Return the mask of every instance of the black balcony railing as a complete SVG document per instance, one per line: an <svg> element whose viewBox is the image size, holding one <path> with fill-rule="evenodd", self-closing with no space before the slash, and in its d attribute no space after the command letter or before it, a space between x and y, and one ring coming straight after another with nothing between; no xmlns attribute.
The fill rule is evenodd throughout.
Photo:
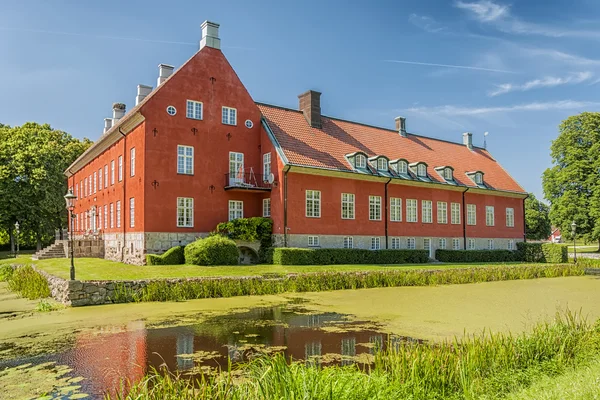
<svg viewBox="0 0 600 400"><path fill-rule="evenodd" d="M271 190L272 185L268 180L269 176L264 176L260 174L256 174L252 172L246 172L230 173L225 174L225 190L246 190L267 191Z"/></svg>

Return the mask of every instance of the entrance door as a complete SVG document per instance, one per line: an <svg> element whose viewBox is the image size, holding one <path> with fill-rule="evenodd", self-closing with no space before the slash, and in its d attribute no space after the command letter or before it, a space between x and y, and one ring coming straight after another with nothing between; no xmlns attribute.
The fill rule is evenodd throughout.
<svg viewBox="0 0 600 400"><path fill-rule="evenodd" d="M427 250L430 258L433 258L431 240L430 238L424 238L423 240L424 250Z"/></svg>
<svg viewBox="0 0 600 400"><path fill-rule="evenodd" d="M233 186L240 185L244 183L244 153L229 152L229 184Z"/></svg>

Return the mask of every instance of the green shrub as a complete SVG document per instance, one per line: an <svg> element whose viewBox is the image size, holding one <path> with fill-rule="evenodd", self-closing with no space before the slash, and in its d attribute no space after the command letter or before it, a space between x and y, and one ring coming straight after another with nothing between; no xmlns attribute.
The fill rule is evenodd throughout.
<svg viewBox="0 0 600 400"><path fill-rule="evenodd" d="M239 261L239 253L236 245L234 241L226 237L219 235L215 235L206 238L197 240L187 245L184 251L186 264L197 265L237 265Z"/></svg>
<svg viewBox="0 0 600 400"><path fill-rule="evenodd" d="M436 259L441 262L459 263L464 262L512 262L521 260L521 256L518 251L504 250L448 250L438 249L436 252Z"/></svg>
<svg viewBox="0 0 600 400"><path fill-rule="evenodd" d="M520 253L521 260L528 262L565 263L563 262L568 262L568 249L566 245L546 243L517 242L517 248Z"/></svg>
<svg viewBox="0 0 600 400"><path fill-rule="evenodd" d="M418 263L425 263L429 261L428 250L376 250L354 249L341 249L327 248L317 249L295 248L273 248L273 263L281 265L320 265L343 264L395 264Z"/></svg>
<svg viewBox="0 0 600 400"><path fill-rule="evenodd" d="M21 296L32 300L49 297L51 293L46 278L36 271L30 266L26 266L15 269L8 281L9 289L12 291L18 292Z"/></svg>
<svg viewBox="0 0 600 400"><path fill-rule="evenodd" d="M179 265L185 263L184 246L176 246L171 248L165 252L161 255L148 254L146 257L146 261L147 265Z"/></svg>
<svg viewBox="0 0 600 400"><path fill-rule="evenodd" d="M594 259L590 258L578 257L577 260L577 265L585 268L600 269L600 259ZM573 260L572 258L571 261Z"/></svg>
<svg viewBox="0 0 600 400"><path fill-rule="evenodd" d="M4 265L0 267L0 282L6 282L10 279L12 275L14 270L12 266L10 265Z"/></svg>
<svg viewBox="0 0 600 400"><path fill-rule="evenodd" d="M246 241L260 241L260 248L258 254L260 263L272 264L272 232L273 222L270 218L260 217L252 217L250 218L240 218L230 221L218 224L216 228L216 232L225 235L231 239Z"/></svg>

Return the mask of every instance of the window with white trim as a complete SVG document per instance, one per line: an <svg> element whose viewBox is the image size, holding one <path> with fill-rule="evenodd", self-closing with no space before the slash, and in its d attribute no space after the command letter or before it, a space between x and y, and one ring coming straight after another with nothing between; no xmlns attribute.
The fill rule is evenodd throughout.
<svg viewBox="0 0 600 400"><path fill-rule="evenodd" d="M371 250L379 250L380 248L380 238L378 237L372 237L371 240Z"/></svg>
<svg viewBox="0 0 600 400"><path fill-rule="evenodd" d="M401 174L407 174L408 172L408 163L405 161L399 161L398 164L398 173Z"/></svg>
<svg viewBox="0 0 600 400"><path fill-rule="evenodd" d="M445 179L448 180L453 180L453 172L451 168L444 168L443 174Z"/></svg>
<svg viewBox="0 0 600 400"><path fill-rule="evenodd" d="M401 198L397 198L391 197L390 200L390 221L394 222L398 222L402 221L402 200Z"/></svg>
<svg viewBox="0 0 600 400"><path fill-rule="evenodd" d="M343 240L343 248L353 248L353 237L344 237Z"/></svg>
<svg viewBox="0 0 600 400"><path fill-rule="evenodd" d="M263 217L270 217L271 215L271 199L269 198L264 198L262 204L263 209L262 211Z"/></svg>
<svg viewBox="0 0 600 400"><path fill-rule="evenodd" d="M130 150L130 176L133 177L135 176L135 147L132 147Z"/></svg>
<svg viewBox="0 0 600 400"><path fill-rule="evenodd" d="M192 146L178 145L177 148L177 173L182 174L193 175L194 171L193 158L194 160L194 149Z"/></svg>
<svg viewBox="0 0 600 400"><path fill-rule="evenodd" d="M101 191L103 187L102 181L103 181L102 169L101 167L98 171L98 191Z"/></svg>
<svg viewBox="0 0 600 400"><path fill-rule="evenodd" d="M494 207L492 206L486 206L486 226L494 226L495 222Z"/></svg>
<svg viewBox="0 0 600 400"><path fill-rule="evenodd" d="M111 185L114 185L115 181L115 161L113 160L112 159L110 164L111 166Z"/></svg>
<svg viewBox="0 0 600 400"><path fill-rule="evenodd" d="M401 247L401 238L397 237L392 237L391 240L391 249L400 249Z"/></svg>
<svg viewBox="0 0 600 400"><path fill-rule="evenodd" d="M130 216L129 214L130 222L130 227L134 227L135 225L135 200L132 196L132 198L130 198L129 206Z"/></svg>
<svg viewBox="0 0 600 400"><path fill-rule="evenodd" d="M446 240L445 238L441 238L439 239L438 248L441 249L446 249Z"/></svg>
<svg viewBox="0 0 600 400"><path fill-rule="evenodd" d="M116 217L117 219L116 224L117 228L120 228L121 226L121 202L120 200L116 202Z"/></svg>
<svg viewBox="0 0 600 400"><path fill-rule="evenodd" d="M243 218L243 201L231 200L229 200L229 221L235 220L236 219Z"/></svg>
<svg viewBox="0 0 600 400"><path fill-rule="evenodd" d="M77 198L78 196L78 185L79 187L78 183L75 183L74 190L74 194Z"/></svg>
<svg viewBox="0 0 600 400"><path fill-rule="evenodd" d="M194 226L194 198L177 197L177 227L185 227L190 228Z"/></svg>
<svg viewBox="0 0 600 400"><path fill-rule="evenodd" d="M468 239L468 250L474 250L475 248L475 239Z"/></svg>
<svg viewBox="0 0 600 400"><path fill-rule="evenodd" d="M467 225L476 225L476 205L472 204L467 204Z"/></svg>
<svg viewBox="0 0 600 400"><path fill-rule="evenodd" d="M488 239L488 250L494 250L494 240L492 239Z"/></svg>
<svg viewBox="0 0 600 400"><path fill-rule="evenodd" d="M417 200L415 199L407 199L406 202L406 221L409 222L418 222Z"/></svg>
<svg viewBox="0 0 600 400"><path fill-rule="evenodd" d="M223 106L222 109L222 123L228 125L236 125L237 123L237 110L234 108Z"/></svg>
<svg viewBox="0 0 600 400"><path fill-rule="evenodd" d="M108 170L108 165L105 165L104 168L104 188L107 188L108 186L109 181Z"/></svg>
<svg viewBox="0 0 600 400"><path fill-rule="evenodd" d="M119 182L122 181L123 177L123 156L119 156L118 159L118 180Z"/></svg>
<svg viewBox="0 0 600 400"><path fill-rule="evenodd" d="M102 230L102 207L98 207L98 230Z"/></svg>
<svg viewBox="0 0 600 400"><path fill-rule="evenodd" d="M426 177L427 175L427 168L425 164L421 163L417 165L417 175L420 177Z"/></svg>
<svg viewBox="0 0 600 400"><path fill-rule="evenodd" d="M377 159L377 170L382 171L388 171L388 163L387 159L381 157Z"/></svg>
<svg viewBox="0 0 600 400"><path fill-rule="evenodd" d="M320 218L321 210L321 192L314 190L306 190L306 217L316 218Z"/></svg>
<svg viewBox="0 0 600 400"><path fill-rule="evenodd" d="M514 209L512 208L506 208L506 226L509 227L514 227Z"/></svg>
<svg viewBox="0 0 600 400"><path fill-rule="evenodd" d="M512 239L508 241L507 249L510 250L514 250L514 239L513 241Z"/></svg>
<svg viewBox="0 0 600 400"><path fill-rule="evenodd" d="M369 196L369 220L381 220L381 196Z"/></svg>
<svg viewBox="0 0 600 400"><path fill-rule="evenodd" d="M203 118L203 103L201 102L191 100L187 100L186 109L186 117L192 119L202 120Z"/></svg>
<svg viewBox="0 0 600 400"><path fill-rule="evenodd" d="M366 168L366 157L362 154L356 154L355 157L355 167L358 168Z"/></svg>
<svg viewBox="0 0 600 400"><path fill-rule="evenodd" d="M92 188L93 190L93 183L92 174L90 174L88 180L89 187L88 188L88 194L90 197L93 193Z"/></svg>
<svg viewBox="0 0 600 400"><path fill-rule="evenodd" d="M87 178L84 178L84 184L83 197L86 197L87 195L87 190L88 186L87 182Z"/></svg>
<svg viewBox="0 0 600 400"><path fill-rule="evenodd" d="M104 208L104 226L103 224L105 231L108 227L108 219L107 206L105 203Z"/></svg>
<svg viewBox="0 0 600 400"><path fill-rule="evenodd" d="M355 195L350 193L342 193L341 198L341 219L355 219Z"/></svg>
<svg viewBox="0 0 600 400"><path fill-rule="evenodd" d="M461 240L457 238L453 238L452 241L452 249L455 250L460 250L461 248L460 241Z"/></svg>
<svg viewBox="0 0 600 400"><path fill-rule="evenodd" d="M439 201L437 203L437 223L440 224L447 224L447 202L443 202Z"/></svg>
<svg viewBox="0 0 600 400"><path fill-rule="evenodd" d="M432 223L433 220L432 215L432 201L428 200L422 200L422 222L425 223Z"/></svg>
<svg viewBox="0 0 600 400"><path fill-rule="evenodd" d="M474 177L475 183L480 184L484 183L483 182L483 177L482 173L478 172L479 173L476 173Z"/></svg>
<svg viewBox="0 0 600 400"><path fill-rule="evenodd" d="M416 249L416 242L415 238L407 238L407 249Z"/></svg>
<svg viewBox="0 0 600 400"><path fill-rule="evenodd" d="M318 247L319 245L319 237L317 236L308 236L308 247Z"/></svg>
<svg viewBox="0 0 600 400"><path fill-rule="evenodd" d="M451 203L451 224L461 224L460 203Z"/></svg>
<svg viewBox="0 0 600 400"><path fill-rule="evenodd" d="M110 203L110 228L114 228L114 203Z"/></svg>
<svg viewBox="0 0 600 400"><path fill-rule="evenodd" d="M263 179L266 180L268 179L271 173L271 152L263 154Z"/></svg>

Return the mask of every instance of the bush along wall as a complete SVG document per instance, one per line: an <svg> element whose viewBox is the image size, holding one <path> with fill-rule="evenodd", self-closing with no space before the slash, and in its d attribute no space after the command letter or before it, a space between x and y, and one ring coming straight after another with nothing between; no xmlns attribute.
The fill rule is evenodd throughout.
<svg viewBox="0 0 600 400"><path fill-rule="evenodd" d="M517 244L517 248L520 253L521 261L532 262L561 263L568 262L568 249L567 245L543 243L518 242Z"/></svg>
<svg viewBox="0 0 600 400"><path fill-rule="evenodd" d="M521 261L521 255L519 251L503 250L448 250L438 249L436 252L436 259L441 262L457 263L480 262L508 262Z"/></svg>
<svg viewBox="0 0 600 400"><path fill-rule="evenodd" d="M203 239L199 239L187 245L184 250L185 260L185 264L198 265L237 265L239 261L239 253L236 245L234 241L224 236L218 235L214 235Z"/></svg>
<svg viewBox="0 0 600 400"><path fill-rule="evenodd" d="M260 241L260 246L258 254L260 263L264 263L268 264L272 263L273 252L272 251L272 236L273 222L270 218L260 217L253 217L249 218L240 218L230 221L218 224L215 231L221 235L225 235L231 239L251 242L256 241Z"/></svg>
<svg viewBox="0 0 600 400"><path fill-rule="evenodd" d="M320 265L343 264L395 264L418 263L427 263L429 259L429 255L427 250L376 250L354 249L341 249L327 248L317 249L295 248L273 248L273 263L281 265Z"/></svg>
<svg viewBox="0 0 600 400"><path fill-rule="evenodd" d="M177 246L171 248L165 252L161 255L149 254L146 257L146 261L147 265L177 265L185 263L184 246Z"/></svg>

